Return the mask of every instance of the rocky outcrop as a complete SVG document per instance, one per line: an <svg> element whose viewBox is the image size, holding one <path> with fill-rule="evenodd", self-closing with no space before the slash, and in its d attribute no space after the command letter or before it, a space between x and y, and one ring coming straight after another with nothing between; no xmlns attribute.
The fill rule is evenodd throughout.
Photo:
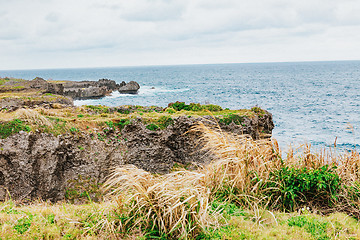
<svg viewBox="0 0 360 240"><path fill-rule="evenodd" d="M87 88L65 88L64 93L65 96L68 96L74 99L82 99L99 98L103 97L112 92L105 87L89 87Z"/></svg>
<svg viewBox="0 0 360 240"><path fill-rule="evenodd" d="M40 107L49 108L56 108L73 107L73 101L74 100L69 97L62 96L58 95L29 95L25 97L4 97L0 99L0 110L13 111L17 110L17 109L26 107L29 108L36 108Z"/></svg>
<svg viewBox="0 0 360 240"><path fill-rule="evenodd" d="M120 88L121 85L116 83L115 81L106 79L101 79L98 81L67 81L63 83L62 83L64 87L64 91L63 95L71 97L74 99L82 99L95 98L99 98L103 97Z"/></svg>
<svg viewBox="0 0 360 240"><path fill-rule="evenodd" d="M38 77L36 77L36 78L28 82L31 89L34 89L41 90L45 93L49 93L53 94L62 95L64 94L64 88L62 84L52 83L48 82L42 78Z"/></svg>
<svg viewBox="0 0 360 240"><path fill-rule="evenodd" d="M112 80L106 79L101 79L98 81L72 81L74 82L68 81L63 83L64 89L64 95L71 97L74 99L78 99L97 98L104 97L112 92L117 90L121 93L130 94L136 94L141 86L137 82L131 81L129 83L125 83L124 81L119 84Z"/></svg>
<svg viewBox="0 0 360 240"><path fill-rule="evenodd" d="M131 81L128 83L122 82L118 85L114 80L104 79L100 79L97 81L47 81L40 77L36 77L35 79L29 81L20 79L6 82L0 89L0 92L29 92L33 91L44 93L48 93L66 96L75 99L79 99L98 98L103 97L113 92L118 90L120 93L135 94L137 93L140 86L137 82Z"/></svg>
<svg viewBox="0 0 360 240"><path fill-rule="evenodd" d="M130 81L130 82L122 86L118 89L119 92L125 94L137 94L139 89L140 89L140 85L136 82L134 81ZM121 82L124 83L126 82Z"/></svg>
<svg viewBox="0 0 360 240"><path fill-rule="evenodd" d="M12 198L18 200L35 199L40 198L55 201L71 198L71 194L92 186L97 186L103 182L113 168L123 164L133 164L148 171L155 173L167 173L176 163L185 164L202 164L212 158L204 153L198 143L199 133L189 132L190 128L199 121L205 120L184 116L173 119L174 123L163 130L154 131L147 129L140 118L124 126L122 130L111 128L107 128L90 133L84 132L55 136L47 133L33 132L21 132L4 139L0 139L0 200L5 199L9 191ZM259 116L244 118L241 125L220 123L222 129L236 133L247 134L258 140L263 134L271 134L273 128L272 115L267 112L260 117ZM96 199L96 193L89 191L89 196ZM74 188L79 185L79 189Z"/></svg>

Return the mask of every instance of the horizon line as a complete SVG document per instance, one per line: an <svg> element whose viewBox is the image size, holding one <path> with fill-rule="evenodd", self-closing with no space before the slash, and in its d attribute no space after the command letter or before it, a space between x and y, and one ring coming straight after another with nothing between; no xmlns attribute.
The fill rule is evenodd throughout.
<svg viewBox="0 0 360 240"><path fill-rule="evenodd" d="M145 65L131 65L115 66L93 67L70 67L40 68L36 68L14 69L0 69L0 71L26 71L47 70L60 70L81 69L94 69L115 68L121 68L152 67L158 67L179 66L204 65L216 65L237 64L259 64L280 63L303 63L330 62L345 62L360 61L360 59L356 60L316 60L294 61L280 61L258 62L234 62L212 63L193 63L185 64L187 63L177 64L153 64Z"/></svg>

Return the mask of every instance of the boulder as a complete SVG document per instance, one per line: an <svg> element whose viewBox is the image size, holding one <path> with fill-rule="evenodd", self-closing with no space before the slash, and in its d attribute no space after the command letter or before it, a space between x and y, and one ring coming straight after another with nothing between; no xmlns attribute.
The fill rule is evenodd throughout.
<svg viewBox="0 0 360 240"><path fill-rule="evenodd" d="M137 94L139 89L140 89L140 85L136 82L134 81L130 81L130 82L126 84L126 85L119 88L118 91L123 94Z"/></svg>

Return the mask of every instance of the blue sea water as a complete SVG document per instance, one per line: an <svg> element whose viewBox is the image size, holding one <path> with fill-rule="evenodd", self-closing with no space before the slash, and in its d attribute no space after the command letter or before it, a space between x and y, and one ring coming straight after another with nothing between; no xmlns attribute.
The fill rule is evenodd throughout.
<svg viewBox="0 0 360 240"><path fill-rule="evenodd" d="M294 144L308 142L315 146L320 147L333 145L336 137L338 146L347 149L352 149L360 145L360 135L358 131L360 126L360 61L336 61L332 62L263 63L201 65L161 66L76 69L25 70L7 71L0 71L0 76L5 76L28 79L32 79L38 76L45 79L64 80L97 80L101 78L114 79L118 82L135 80L140 84L141 88L138 95L124 95L117 93L101 99L91 100L75 101L75 105L92 104L101 104L111 106L126 105L124 104L166 106L170 102L179 101L217 104L231 109L250 108L254 106L259 106L269 111L273 114L275 125L273 137L277 139L282 147L286 148L290 142Z"/></svg>

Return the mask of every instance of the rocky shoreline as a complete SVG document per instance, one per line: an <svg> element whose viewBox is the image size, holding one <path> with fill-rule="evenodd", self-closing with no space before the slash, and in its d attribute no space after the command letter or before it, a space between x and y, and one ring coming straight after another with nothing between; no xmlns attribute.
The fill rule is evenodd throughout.
<svg viewBox="0 0 360 240"><path fill-rule="evenodd" d="M34 80L28 80L8 78L0 79L2 82L0 85L0 93L11 92L28 92L35 91L39 93L45 94L46 93L60 95L74 99L100 98L110 94L114 91L118 91L123 94L137 94L138 90L140 89L140 85L135 81L131 81L127 83L123 81L118 85L114 80L104 79L100 79L97 81L61 81L45 80L37 76Z"/></svg>
<svg viewBox="0 0 360 240"><path fill-rule="evenodd" d="M36 79L30 80L7 78L0 79L0 110L14 111L22 107L35 108L39 107L50 108L61 108L74 106L73 100L101 98L111 94L112 92L117 91L122 94L137 94L141 86L135 81L117 83L113 80L105 79L100 79L97 81L57 81L49 80L47 81L38 77Z"/></svg>

